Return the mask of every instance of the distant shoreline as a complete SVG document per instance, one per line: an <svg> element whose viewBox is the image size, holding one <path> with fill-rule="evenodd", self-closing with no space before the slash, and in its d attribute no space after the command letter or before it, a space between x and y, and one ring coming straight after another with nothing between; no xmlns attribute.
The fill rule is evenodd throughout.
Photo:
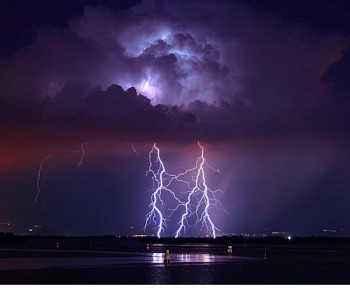
<svg viewBox="0 0 350 288"><path fill-rule="evenodd" d="M323 236L295 237L290 238L279 236L271 236L260 238L248 238L241 236L223 236L215 239L209 238L176 238L166 237L162 238L150 237L124 237L108 235L104 236L27 236L8 234L0 234L0 248L14 248L19 249L23 248L42 249L57 249L57 244L62 250L64 246L69 249L75 249L80 248L88 250L95 249L107 249L111 248L115 245L121 246L125 249L132 251L144 251L146 243L154 246L159 245L170 245L174 246L179 245L184 248L186 244L190 247L208 244L215 246L233 245L237 247L272 247L276 248L281 247L287 248L300 247L311 249L350 249L350 237L327 237Z"/></svg>

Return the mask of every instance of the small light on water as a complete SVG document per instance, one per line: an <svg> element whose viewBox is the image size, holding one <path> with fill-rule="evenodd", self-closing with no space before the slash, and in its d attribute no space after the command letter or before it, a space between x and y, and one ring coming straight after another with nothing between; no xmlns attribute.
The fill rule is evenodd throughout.
<svg viewBox="0 0 350 288"><path fill-rule="evenodd" d="M153 253L152 256L152 263L163 263L163 259L164 261L163 256L164 256L163 253Z"/></svg>
<svg viewBox="0 0 350 288"><path fill-rule="evenodd" d="M290 240L293 238L290 236L288 236L287 239Z"/></svg>

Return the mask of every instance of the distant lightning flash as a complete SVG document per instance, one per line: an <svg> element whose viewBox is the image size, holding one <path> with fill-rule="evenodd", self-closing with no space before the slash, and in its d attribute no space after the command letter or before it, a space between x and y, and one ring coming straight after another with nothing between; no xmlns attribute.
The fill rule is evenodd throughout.
<svg viewBox="0 0 350 288"><path fill-rule="evenodd" d="M139 154L137 150L136 149L136 148L132 142L130 142L130 145L134 153L138 156L139 156Z"/></svg>
<svg viewBox="0 0 350 288"><path fill-rule="evenodd" d="M50 153L40 161L40 166L37 173L37 181L36 183L37 193L34 199L33 203L36 203L41 192L40 188L41 174L43 168L43 164L51 157L51 153Z"/></svg>
<svg viewBox="0 0 350 288"><path fill-rule="evenodd" d="M81 156L77 164L77 168L79 168L83 163L85 155L85 145L89 143L85 142L82 142L82 143L79 150L74 150L69 152L78 153L80 152L81 154Z"/></svg>
<svg viewBox="0 0 350 288"><path fill-rule="evenodd" d="M158 229L157 233L158 239L167 221L161 211L165 204L161 197L163 191L169 192L176 201L176 207L172 209L167 208L172 211L169 217L182 206L184 211L179 222L179 227L175 234L175 238L179 237L182 231L185 231L186 226L189 226L189 218L194 215L196 216L196 225L201 223L202 228L206 228L207 234L211 234L213 238L216 238L216 232L218 229L214 224L211 216L210 211L213 206L223 208L220 202L216 199L215 194L222 190L211 190L207 185L204 167L206 167L220 174L220 171L211 167L207 162L204 156L204 147L198 142L201 152L201 156L197 159L195 167L187 170L177 175L169 174L166 170L163 162L160 157L160 151L155 143L149 154L149 168L146 174L151 173L154 187L154 191L151 197L151 210L146 217L145 230L151 220L158 225ZM169 188L172 182L182 182L188 187L189 191L182 191L182 194L187 192L187 200L181 201L176 195L176 193ZM195 173L191 181L185 180L185 175ZM152 162L152 155L156 152L156 160ZM158 163L157 169L153 169L154 163Z"/></svg>
<svg viewBox="0 0 350 288"><path fill-rule="evenodd" d="M81 147L81 157L79 162L78 163L78 167L77 165L78 169L83 163L84 158L85 154L84 146L86 143L87 142L82 142Z"/></svg>

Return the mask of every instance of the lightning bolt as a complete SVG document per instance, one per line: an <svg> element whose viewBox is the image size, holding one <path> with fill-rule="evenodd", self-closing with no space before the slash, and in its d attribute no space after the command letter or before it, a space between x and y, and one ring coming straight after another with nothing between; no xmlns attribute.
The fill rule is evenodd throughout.
<svg viewBox="0 0 350 288"><path fill-rule="evenodd" d="M86 144L89 144L86 142L82 142L82 143L79 150L74 150L69 152L75 153L79 153L80 151L81 155L81 156L77 164L77 168L79 168L83 163L83 162L85 155L85 149L84 149Z"/></svg>
<svg viewBox="0 0 350 288"><path fill-rule="evenodd" d="M84 158L85 154L84 145L88 143L85 142L82 142L81 147L81 157L79 162L78 163L77 167L79 168L83 163Z"/></svg>
<svg viewBox="0 0 350 288"><path fill-rule="evenodd" d="M152 175L154 193L153 191L151 198L151 210L146 217L145 230L149 223L153 221L157 226L157 234L158 238L166 225L167 219L162 212L166 208L171 212L168 217L172 216L174 212L181 208L184 209L179 222L179 227L175 234L175 238L179 237L182 231L185 231L186 226L189 226L189 220L191 216L195 215L196 219L195 225L202 224L202 229L206 228L207 234L211 234L213 238L216 238L216 232L218 229L214 224L210 212L213 207L224 209L219 200L215 198L215 194L222 191L219 189L213 190L208 187L206 179L205 168L208 168L216 172L222 174L219 170L210 166L204 156L204 148L198 141L198 145L201 150L201 154L198 158L194 167L176 175L168 173L160 156L160 149L154 144L152 149L149 153L149 167L146 173ZM170 189L170 185L174 182L180 182L184 184L188 187L188 191L182 191L181 194L187 194L187 198L183 201L179 199L174 191ZM167 208L162 198L162 192L168 192L176 202L175 209ZM193 175L188 182L188 175ZM152 160L155 153L155 161Z"/></svg>
<svg viewBox="0 0 350 288"><path fill-rule="evenodd" d="M50 158L51 158L51 153L50 153L40 161L40 166L37 173L37 180L36 185L37 193L34 199L33 204L37 202L41 192L40 185L41 177L41 173L43 168L43 164Z"/></svg>
<svg viewBox="0 0 350 288"><path fill-rule="evenodd" d="M175 238L179 237L182 230L185 231L186 223L188 227L188 219L191 215L196 214L197 218L196 224L202 222L202 229L204 226L207 230L207 234L210 231L212 236L215 240L216 236L216 232L218 229L214 224L212 219L210 215L210 210L212 206L218 207L218 205L223 209L221 203L216 199L215 194L218 192L223 192L219 189L215 190L211 190L207 185L204 167L206 166L217 173L222 173L217 169L215 169L208 164L204 156L204 147L198 141L197 143L201 150L201 154L197 160L195 168L190 169L185 172L190 171L196 170L197 172L194 178L194 185L188 195L187 200L184 204L185 211L182 215L179 223L179 227L175 234ZM191 205L192 199L199 199L196 203ZM194 211L190 209L193 205L195 207Z"/></svg>
<svg viewBox="0 0 350 288"><path fill-rule="evenodd" d="M162 198L162 194L166 192L170 194L180 206L184 204L169 187L170 183L178 176L166 172L165 166L160 156L160 151L155 142L152 149L149 153L149 167L145 175L152 174L153 187L154 191L151 196L151 202L150 204L151 210L146 216L146 221L144 227L145 231L148 225L152 220L156 225L157 223L156 219L158 218L157 233L157 237L160 238L160 235L166 225L167 220L164 216L162 212L162 208L166 208L165 203ZM154 154L156 154L154 162L152 155ZM158 166L154 168L153 166Z"/></svg>
<svg viewBox="0 0 350 288"><path fill-rule="evenodd" d="M131 141L130 144L130 145L134 153L138 156L139 156L139 154L134 145Z"/></svg>

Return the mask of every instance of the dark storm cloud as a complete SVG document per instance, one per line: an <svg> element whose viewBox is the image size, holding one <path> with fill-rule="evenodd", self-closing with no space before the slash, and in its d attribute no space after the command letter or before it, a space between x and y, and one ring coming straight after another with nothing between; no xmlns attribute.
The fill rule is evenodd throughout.
<svg viewBox="0 0 350 288"><path fill-rule="evenodd" d="M18 100L10 101L2 99L4 112L1 116L2 122L2 129L10 134L21 135L23 132L26 138L29 133L34 140L36 135L44 140L72 137L76 140L81 139L123 140L134 139L138 140L175 139L180 135L184 137L194 131L196 119L194 115L175 106L157 105L153 106L148 98L137 93L135 88L130 88L125 92L120 85L112 85L106 91L97 86L85 96L80 94L84 89L83 85L68 83L55 98L46 98L38 104L34 103L24 103Z"/></svg>
<svg viewBox="0 0 350 288"><path fill-rule="evenodd" d="M214 3L210 1L198 2L145 1L129 10L116 12L103 7L86 7L82 16L70 20L67 29L45 29L31 45L8 58L1 59L0 72L0 92L4 102L2 115L11 114L10 120L18 123L24 119L38 129L42 126L45 131L58 127L55 131L63 131L67 126L78 135L94 134L123 135L123 137L183 139L217 139L296 132L303 132L322 130L330 131L337 125L339 120L333 108L334 97L332 88L333 82L322 80L329 68L343 57L342 51L346 48L344 38L339 34L323 34L296 24L285 23L276 17L262 15L245 5L227 2ZM132 90L127 93L117 86L111 86L115 82L125 90L133 85L145 98Z"/></svg>

